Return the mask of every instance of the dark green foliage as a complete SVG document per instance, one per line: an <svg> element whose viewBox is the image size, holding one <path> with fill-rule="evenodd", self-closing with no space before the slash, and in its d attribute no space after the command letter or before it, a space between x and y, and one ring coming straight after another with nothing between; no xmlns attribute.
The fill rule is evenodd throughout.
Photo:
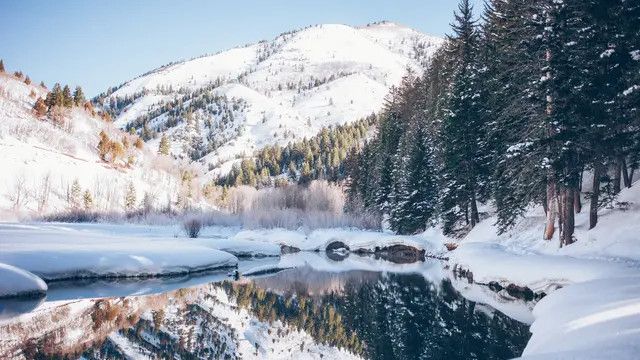
<svg viewBox="0 0 640 360"><path fill-rule="evenodd" d="M62 108L71 108L74 106L82 106L84 101L81 103L77 103L76 100L83 100L84 96L80 87L77 87L75 93L72 95L69 85L65 85L63 89L59 83L56 83L53 87L51 91L46 95L45 103L49 110L55 107Z"/></svg>
<svg viewBox="0 0 640 360"><path fill-rule="evenodd" d="M294 287L292 295L283 296L267 291L253 283L247 284L224 283L223 286L240 307L249 309L262 321L279 320L296 328L306 330L317 342L343 348L369 359L498 359L519 356L530 335L526 326L494 310L490 314L476 309L476 303L466 300L457 293L450 282L430 283L421 275L357 273L347 276L343 291L322 296L309 296L301 282L299 289Z"/></svg>
<svg viewBox="0 0 640 360"><path fill-rule="evenodd" d="M75 106L83 106L86 101L86 99L82 89L80 86L77 86L73 94L73 102Z"/></svg>
<svg viewBox="0 0 640 360"><path fill-rule="evenodd" d="M491 315L478 311L476 303L465 299L457 293L450 281L444 281L438 284L431 284L419 275L404 275L393 274L360 284L348 282L345 287L345 297L339 299L337 307L343 316L346 327L354 329L358 337L365 345L365 357L372 359L502 359L519 356L530 335L526 326L517 322L494 310Z"/></svg>
<svg viewBox="0 0 640 360"><path fill-rule="evenodd" d="M344 161L349 152L359 148L366 137L370 128L376 122L376 116L372 115L351 124L325 128L316 136L296 142L290 143L283 148L277 145L264 147L252 158L242 160L238 166L234 166L230 173L217 181L219 185L239 185L264 186L273 184L273 177L280 176L286 176L292 180L304 183L317 179L324 179L332 181L338 181L345 178L345 166Z"/></svg>
<svg viewBox="0 0 640 360"><path fill-rule="evenodd" d="M404 133L394 162L395 166L392 172L394 181L392 190L389 196L390 207L389 220L391 229L401 234L413 234L425 230L427 226L434 222L437 209L438 187L438 179L435 164L434 151L428 141L423 127L419 126Z"/></svg>
<svg viewBox="0 0 640 360"><path fill-rule="evenodd" d="M591 226L595 226L598 207L604 203L613 204L622 184L629 186L639 165L640 135L640 3L621 0L516 1L492 0L486 3L481 26L476 24L468 0L462 0L453 25L453 34L432 58L422 78L408 79L391 94L378 126L377 136L347 162L349 171L349 207L360 207L386 215L392 229L404 234L420 230L416 218L421 215L420 224L429 223L438 217L446 234L462 234L482 219L476 204L489 202L496 206L499 230L504 231L514 225L531 204L540 204L548 211L552 231L557 220L562 245L573 242L574 215L580 208L579 200L584 170L598 169L592 192ZM436 183L439 196L432 196L433 186L409 185L413 173ZM428 149L428 159L416 161L418 137ZM423 211L412 211L418 204L429 204ZM415 136L415 129L420 129L422 134Z"/></svg>
<svg viewBox="0 0 640 360"><path fill-rule="evenodd" d="M64 107L71 108L73 105L73 98L71 92L71 91L68 85L65 85L62 91L63 105Z"/></svg>
<svg viewBox="0 0 640 360"><path fill-rule="evenodd" d="M480 37L473 18L472 9L468 0L462 0L453 27L454 35L449 37L445 50L451 60L451 78L440 133L442 148L442 185L447 191L443 192L442 209L445 233L450 233L463 219L472 226L480 222L476 202L486 199L488 179L486 140L485 132L487 119L482 102L487 100L482 91L483 84L479 83L483 69L479 53Z"/></svg>

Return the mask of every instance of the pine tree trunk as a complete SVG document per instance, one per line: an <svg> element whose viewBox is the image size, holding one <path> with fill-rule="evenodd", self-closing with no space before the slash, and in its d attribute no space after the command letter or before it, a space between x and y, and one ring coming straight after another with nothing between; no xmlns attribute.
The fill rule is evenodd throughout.
<svg viewBox="0 0 640 360"><path fill-rule="evenodd" d="M571 188L566 188L562 191L564 192L563 199L564 204L562 233L562 242L564 246L569 245L574 242L573 236L574 234L575 224L574 202L576 190Z"/></svg>
<svg viewBox="0 0 640 360"><path fill-rule="evenodd" d="M479 223L479 216L476 199L475 191L472 191L471 202L471 226L473 227L477 224Z"/></svg>
<svg viewBox="0 0 640 360"><path fill-rule="evenodd" d="M558 228L560 247L562 247L563 243L563 234L564 218L564 214L566 210L565 205L565 200L566 194L564 190L560 189L560 185L556 184L556 190L557 208Z"/></svg>
<svg viewBox="0 0 640 360"><path fill-rule="evenodd" d="M620 192L621 188L621 169L622 171L621 161L618 159L615 163L613 167L614 174L613 179L613 192L614 194L618 194Z"/></svg>
<svg viewBox="0 0 640 360"><path fill-rule="evenodd" d="M543 237L544 240L552 240L555 230L555 222L558 215L558 206L556 188L556 180L551 170L548 170L547 177L546 200L547 204L546 223L545 231ZM550 118L553 113L553 97L549 94L546 95L546 107L545 112ZM554 133L554 127L547 123L547 134L550 138ZM546 54L546 62L550 63L552 56L551 51L547 49ZM548 67L545 76L550 79L551 77L550 67Z"/></svg>
<svg viewBox="0 0 640 360"><path fill-rule="evenodd" d="M469 216L469 210L467 205L465 205L464 215L465 219L465 224L468 225L469 225L470 221Z"/></svg>
<svg viewBox="0 0 640 360"><path fill-rule="evenodd" d="M634 174L635 170L635 166L634 168L633 166L633 164L629 173L629 183L628 187L631 187L633 183Z"/></svg>
<svg viewBox="0 0 640 360"><path fill-rule="evenodd" d="M544 240L552 240L555 230L555 224L558 213L558 203L556 197L556 185L554 179L548 179L547 184L546 195L547 211L547 215L545 231L543 236Z"/></svg>
<svg viewBox="0 0 640 360"><path fill-rule="evenodd" d="M630 179L627 167L626 161L624 157L621 158L621 163L622 175L624 186L628 188L631 187L631 179Z"/></svg>
<svg viewBox="0 0 640 360"><path fill-rule="evenodd" d="M573 201L574 209L575 213L581 213L582 207L581 198L581 194L580 190L575 190L574 193L574 203Z"/></svg>
<svg viewBox="0 0 640 360"><path fill-rule="evenodd" d="M593 185L590 203L590 222L589 229L593 229L597 225L598 219L598 207L600 191L600 180L602 168L603 167L599 164L594 165L593 181Z"/></svg>

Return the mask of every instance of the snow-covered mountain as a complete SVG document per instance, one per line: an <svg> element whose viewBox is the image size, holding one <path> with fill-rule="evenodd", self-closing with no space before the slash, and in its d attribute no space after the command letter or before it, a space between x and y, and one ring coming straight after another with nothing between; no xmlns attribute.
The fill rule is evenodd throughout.
<svg viewBox="0 0 640 360"><path fill-rule="evenodd" d="M99 96L95 99L114 114L116 126L125 129L133 127L148 139L150 147L158 146L160 132L167 134L172 141L172 154L198 161L219 172L226 172L238 157L249 156L266 145L281 144L317 134L323 127L351 122L380 110L391 87L399 83L408 70L418 73L443 40L393 23L383 22L360 27L330 24L314 26L283 34L270 41L264 41L222 52L164 66L132 80Z"/></svg>

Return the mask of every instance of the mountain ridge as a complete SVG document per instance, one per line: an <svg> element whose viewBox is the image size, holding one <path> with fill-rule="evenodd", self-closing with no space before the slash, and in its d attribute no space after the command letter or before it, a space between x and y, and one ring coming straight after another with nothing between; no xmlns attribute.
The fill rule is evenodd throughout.
<svg viewBox="0 0 640 360"><path fill-rule="evenodd" d="M316 25L281 34L271 41L262 41L160 67L127 82L113 91L94 100L112 114L116 126L128 130L132 128L153 146L157 145L161 135L167 135L172 144L171 153L178 158L188 158L205 166L205 172L213 169L213 174L225 174L242 157L249 157L266 145L285 145L289 142L316 135L322 128L349 123L379 111L390 88L398 84L407 71L420 72L428 59L439 46L443 40L391 22L381 22L358 27L339 24Z"/></svg>
<svg viewBox="0 0 640 360"><path fill-rule="evenodd" d="M218 55L218 54L235 49L245 48L256 44L268 42L276 39L285 35L289 35L310 28L325 25L340 25L352 27L358 29L362 29L374 26L395 26L418 32L418 31L395 21L381 20L358 26L352 26L342 23L331 23L310 25L293 30L282 32L271 39L263 39L253 42L247 43L233 47L204 54L172 61L158 66L157 67L135 76L132 78L109 88L105 91L94 96L92 100L96 102L99 102L101 98L107 97L112 93L118 90L132 81L145 76L150 75L178 64L206 57ZM436 35L419 32L422 34L435 39L443 39Z"/></svg>

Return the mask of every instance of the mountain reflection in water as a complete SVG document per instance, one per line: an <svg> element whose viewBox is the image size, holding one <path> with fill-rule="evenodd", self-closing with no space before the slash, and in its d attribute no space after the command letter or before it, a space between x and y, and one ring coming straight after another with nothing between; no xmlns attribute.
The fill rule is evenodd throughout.
<svg viewBox="0 0 640 360"><path fill-rule="evenodd" d="M458 293L449 279L431 282L419 274L386 273L356 270L334 273L302 267L259 278L208 284L154 295L122 297L96 300L82 300L61 305L46 302L45 307L16 321L0 322L0 358L53 358L114 359L136 357L190 359L285 358L456 359L506 359L520 356L529 337L528 327L487 306L467 300Z"/></svg>

